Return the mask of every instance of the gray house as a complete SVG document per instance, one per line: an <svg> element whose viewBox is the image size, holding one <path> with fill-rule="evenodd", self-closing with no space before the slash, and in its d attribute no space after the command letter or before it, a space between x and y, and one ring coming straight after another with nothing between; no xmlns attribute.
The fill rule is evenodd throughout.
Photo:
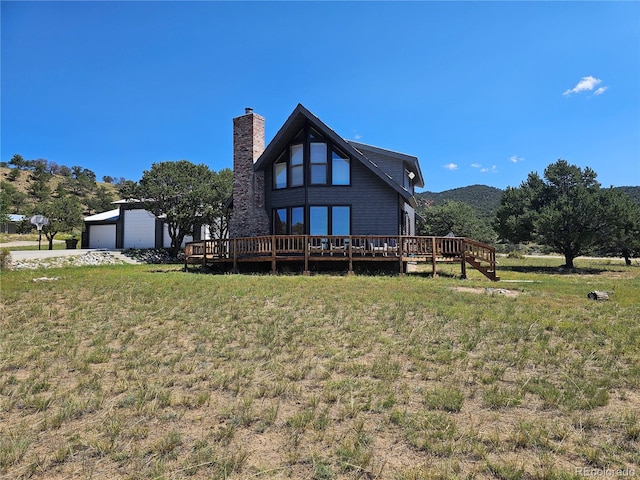
<svg viewBox="0 0 640 480"><path fill-rule="evenodd" d="M232 238L268 235L415 235L415 207L414 188L425 186L417 157L347 140L341 137L303 106L299 104L265 149L264 119L248 108L243 116L234 119L234 162L233 215L229 233Z"/></svg>
<svg viewBox="0 0 640 480"><path fill-rule="evenodd" d="M245 114L233 120L234 178L232 201L233 213L229 230L231 238L252 237L267 235L415 235L415 207L414 188L425 186L417 157L343 139L302 105L298 105L265 149L264 118L247 108ZM85 218L85 231L82 244L84 248L161 248L171 245L166 224L136 202L123 200L114 203L117 208ZM193 237L185 237L185 242L210 239L207 226L200 226Z"/></svg>

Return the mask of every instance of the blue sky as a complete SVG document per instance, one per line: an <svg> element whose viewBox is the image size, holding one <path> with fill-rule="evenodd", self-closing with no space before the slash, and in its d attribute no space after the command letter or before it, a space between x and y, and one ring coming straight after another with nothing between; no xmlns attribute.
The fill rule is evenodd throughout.
<svg viewBox="0 0 640 480"><path fill-rule="evenodd" d="M1 1L1 160L8 161L17 152L27 159L44 158L62 165L90 168L100 177L108 175L137 181L154 162L185 159L219 169L232 166L232 119L251 107L266 118L267 143L300 102L344 138L418 156L426 181L425 190L438 191L469 185L518 186L531 171L541 172L560 157L575 165L594 168L603 186L640 185L640 2L115 2L15 2Z"/></svg>

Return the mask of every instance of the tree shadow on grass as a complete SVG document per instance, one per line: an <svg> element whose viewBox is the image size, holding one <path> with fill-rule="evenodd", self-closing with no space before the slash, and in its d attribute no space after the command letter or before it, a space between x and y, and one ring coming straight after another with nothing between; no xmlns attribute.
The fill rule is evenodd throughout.
<svg viewBox="0 0 640 480"><path fill-rule="evenodd" d="M578 267L571 268L564 266L560 266L556 267L552 266L500 266L498 271L510 271L522 273L530 273L556 275L598 275L610 271L610 269L602 268L594 268L590 267L584 268L576 268Z"/></svg>

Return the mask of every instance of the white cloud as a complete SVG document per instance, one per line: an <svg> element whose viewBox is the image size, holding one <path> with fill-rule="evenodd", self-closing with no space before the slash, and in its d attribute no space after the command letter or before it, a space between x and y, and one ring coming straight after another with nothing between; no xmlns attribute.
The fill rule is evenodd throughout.
<svg viewBox="0 0 640 480"><path fill-rule="evenodd" d="M518 163L524 161L524 159L523 157L519 157L515 155L514 155L510 157L509 156L509 160L513 163Z"/></svg>
<svg viewBox="0 0 640 480"><path fill-rule="evenodd" d="M481 168L481 164L477 163L473 163L472 165L471 163L471 167L476 168Z"/></svg>
<svg viewBox="0 0 640 480"><path fill-rule="evenodd" d="M486 167L480 169L480 172L485 173L496 173L498 172L497 167L498 166L494 165L490 168Z"/></svg>
<svg viewBox="0 0 640 480"><path fill-rule="evenodd" d="M565 97L574 93L578 93L587 91L591 91L598 85L602 82L602 80L592 76L586 76L581 79L574 88L566 90L563 94ZM599 95L603 93L608 87L601 87L593 94Z"/></svg>
<svg viewBox="0 0 640 480"><path fill-rule="evenodd" d="M594 93L593 95L600 95L606 91L607 89L608 91L608 86L602 86L604 87L599 87Z"/></svg>
<svg viewBox="0 0 640 480"><path fill-rule="evenodd" d="M480 172L485 173L489 171L489 169L485 167L486 168L482 168L481 167Z"/></svg>
<svg viewBox="0 0 640 480"><path fill-rule="evenodd" d="M458 169L458 165L454 163L448 163L450 164L443 165L443 168L447 169L451 171L456 170Z"/></svg>

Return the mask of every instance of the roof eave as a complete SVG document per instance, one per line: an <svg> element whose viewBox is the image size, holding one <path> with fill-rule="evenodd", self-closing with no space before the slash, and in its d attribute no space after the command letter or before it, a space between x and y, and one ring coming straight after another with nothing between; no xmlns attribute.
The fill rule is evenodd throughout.
<svg viewBox="0 0 640 480"><path fill-rule="evenodd" d="M366 150L377 151L385 155L393 157L404 162L409 165L410 171L414 172L416 176L413 182L415 187L424 188L424 180L419 163L419 159L415 156L371 145L349 140L346 141L356 147L360 146L362 148Z"/></svg>

